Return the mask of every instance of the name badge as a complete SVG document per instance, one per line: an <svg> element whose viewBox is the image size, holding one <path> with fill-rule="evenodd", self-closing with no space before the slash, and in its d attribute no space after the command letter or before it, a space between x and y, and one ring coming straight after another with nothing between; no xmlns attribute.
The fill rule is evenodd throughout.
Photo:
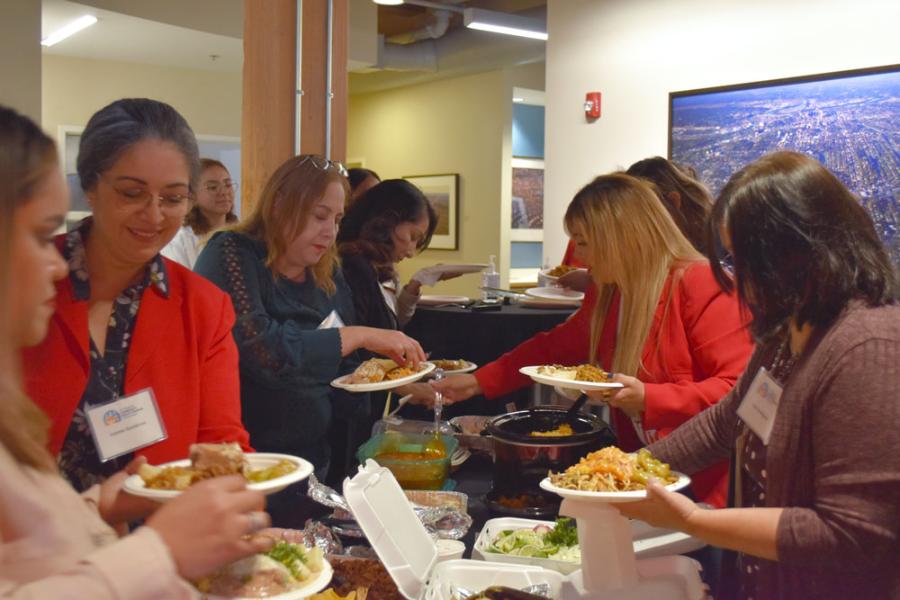
<svg viewBox="0 0 900 600"><path fill-rule="evenodd" d="M86 412L89 425L98 453L100 460L104 462L160 441L166 439L167 435L159 413L157 404L151 388L146 388L128 396L122 397L115 401L90 408Z"/></svg>
<svg viewBox="0 0 900 600"><path fill-rule="evenodd" d="M338 328L346 326L335 309L318 325L317 329L321 329Z"/></svg>
<svg viewBox="0 0 900 600"><path fill-rule="evenodd" d="M762 440L764 444L768 445L778 407L783 390L780 384L769 374L765 368L760 368L738 408L737 413L744 423Z"/></svg>

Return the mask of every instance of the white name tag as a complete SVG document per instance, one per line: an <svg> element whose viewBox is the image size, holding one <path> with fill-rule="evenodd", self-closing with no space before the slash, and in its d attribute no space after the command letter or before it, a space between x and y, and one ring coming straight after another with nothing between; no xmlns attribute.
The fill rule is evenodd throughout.
<svg viewBox="0 0 900 600"><path fill-rule="evenodd" d="M773 378L769 374L765 368L760 368L737 410L737 414L758 437L762 440L764 444L768 445L778 407L783 390L780 384Z"/></svg>
<svg viewBox="0 0 900 600"><path fill-rule="evenodd" d="M167 437L151 387L147 388L130 395L123 397L115 401L90 408L85 412L98 452L100 460L104 462L160 441Z"/></svg>
<svg viewBox="0 0 900 600"><path fill-rule="evenodd" d="M317 329L321 329L338 328L346 326L335 309L318 325Z"/></svg>

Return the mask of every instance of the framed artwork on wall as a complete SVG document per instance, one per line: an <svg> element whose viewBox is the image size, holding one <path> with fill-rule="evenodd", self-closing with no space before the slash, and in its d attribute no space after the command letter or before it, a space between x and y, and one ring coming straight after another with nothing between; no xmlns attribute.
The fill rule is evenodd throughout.
<svg viewBox="0 0 900 600"><path fill-rule="evenodd" d="M459 174L441 174L439 175L405 176L403 178L419 188L430 201L438 216L438 223L428 249L451 250L458 250L458 217L459 207L458 186Z"/></svg>
<svg viewBox="0 0 900 600"><path fill-rule="evenodd" d="M543 201L544 179L544 159L532 159L512 158L512 193L510 214L511 237L512 241L543 241Z"/></svg>
<svg viewBox="0 0 900 600"><path fill-rule="evenodd" d="M876 229L896 262L900 265L900 212L896 191L900 188L900 70L899 65L669 93L669 157L677 163L693 167L702 181L717 195L732 174L759 157L776 150L792 150L805 153L819 160L856 194L873 219Z"/></svg>

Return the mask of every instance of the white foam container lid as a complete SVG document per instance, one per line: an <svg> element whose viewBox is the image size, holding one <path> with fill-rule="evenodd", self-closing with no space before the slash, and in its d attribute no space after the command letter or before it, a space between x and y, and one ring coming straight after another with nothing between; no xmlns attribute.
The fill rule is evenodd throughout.
<svg viewBox="0 0 900 600"><path fill-rule="evenodd" d="M560 573L537 567L468 560L450 560L436 565L438 556L436 545L415 514L411 505L391 472L370 459L360 467L357 475L344 481L343 492L362 530L403 596L409 600L445 600L450 597L450 586L456 586L478 591L495 584L521 588L538 583L549 583L554 597L558 597L564 578Z"/></svg>

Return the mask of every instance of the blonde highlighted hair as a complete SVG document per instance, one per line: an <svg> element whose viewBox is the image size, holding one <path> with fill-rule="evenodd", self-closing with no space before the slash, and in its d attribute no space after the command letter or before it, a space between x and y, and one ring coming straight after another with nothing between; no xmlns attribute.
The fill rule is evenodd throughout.
<svg viewBox="0 0 900 600"><path fill-rule="evenodd" d="M287 160L271 175L250 215L242 222L230 229L266 243L267 252L266 264L272 271L274 276L278 275L276 266L280 258L284 256L290 244L306 227L313 208L324 195L327 187L334 182L340 183L345 193L345 199L349 192L349 182L332 163L314 155L300 155ZM336 248L333 244L319 261L310 269L316 285L328 294L333 294L336 289L333 278L333 274L338 265L338 256Z"/></svg>
<svg viewBox="0 0 900 600"><path fill-rule="evenodd" d="M579 191L570 204L565 215L565 226L570 235L583 237L588 249L585 259L592 270L598 293L597 305L592 316L590 337L591 363L597 363L597 346L615 291L620 293L620 323L611 368L613 372L640 377L642 352L650 334L659 302L665 293L663 323L668 312L672 290L688 265L706 261L680 230L649 184L624 173L613 173L598 177Z"/></svg>
<svg viewBox="0 0 900 600"><path fill-rule="evenodd" d="M16 211L30 200L36 186L59 165L54 142L32 121L10 109L0 106L0 443L21 464L45 471L56 471L55 461L47 449L47 434L49 421L42 411L27 397L22 388L19 351L13 338L11 297L17 287L11 279L13 225Z"/></svg>

